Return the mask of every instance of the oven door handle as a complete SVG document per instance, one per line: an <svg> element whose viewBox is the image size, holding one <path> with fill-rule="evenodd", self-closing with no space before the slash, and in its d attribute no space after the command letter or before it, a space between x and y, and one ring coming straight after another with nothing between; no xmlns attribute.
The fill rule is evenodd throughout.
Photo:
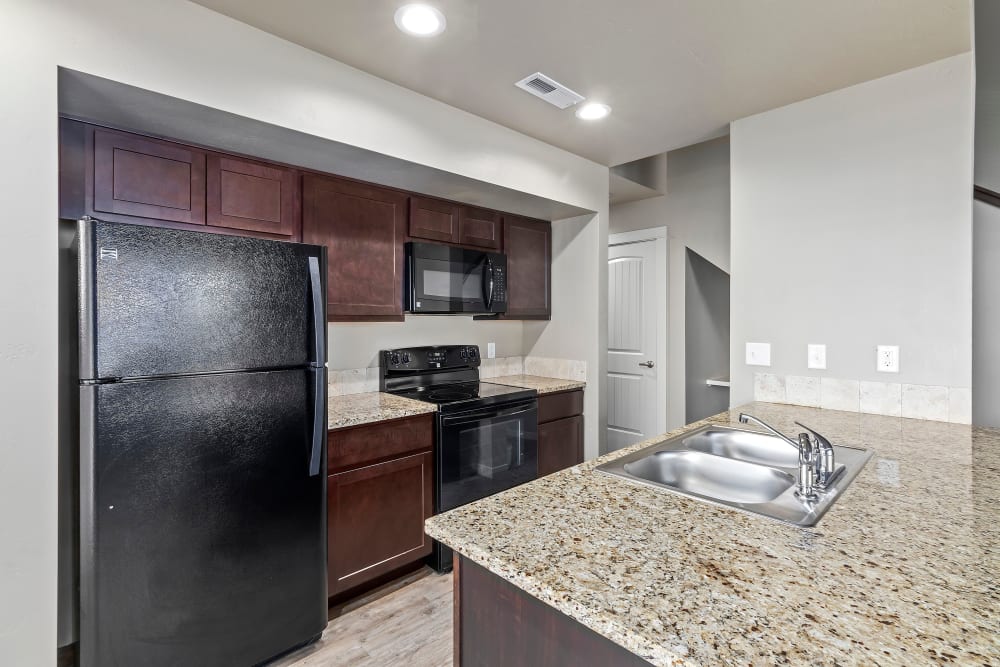
<svg viewBox="0 0 1000 667"><path fill-rule="evenodd" d="M442 416L442 423L446 425L453 425L477 421L485 417L504 417L520 415L537 409L536 405L532 404L527 404L498 410L492 409L486 409L446 416Z"/></svg>

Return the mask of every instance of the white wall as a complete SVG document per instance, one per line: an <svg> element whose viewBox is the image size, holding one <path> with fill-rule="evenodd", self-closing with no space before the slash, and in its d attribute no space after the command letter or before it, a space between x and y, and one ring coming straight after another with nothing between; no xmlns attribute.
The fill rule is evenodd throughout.
<svg viewBox="0 0 1000 667"><path fill-rule="evenodd" d="M0 378L0 461L0 598L0 665L53 665L56 643L56 516L57 114L56 73L60 65L371 150L599 212L598 221L579 232L583 245L601 244L608 192L608 169L378 79L182 0L33 0L1 0L3 81L1 142L5 158L0 168L0 207L7 223L0 225ZM599 302L582 302L571 322L597 322ZM596 401L597 387L590 387L587 400ZM554 330L567 326L557 320L549 324ZM588 430L600 428L591 417Z"/></svg>
<svg viewBox="0 0 1000 667"><path fill-rule="evenodd" d="M664 196L616 205L611 208L609 226L610 234L666 225L668 232L668 292L667 427L671 429L686 424L686 353L685 312L686 248L690 248L727 273L730 266L730 173L728 136L667 152Z"/></svg>
<svg viewBox="0 0 1000 667"><path fill-rule="evenodd" d="M745 365L744 343L752 341L772 343L772 368L762 369L778 375L823 375L835 378L966 388L971 387L971 212L973 107L972 55L963 54L734 122L731 127L732 199L732 404L737 405L753 399L753 367ZM874 371L876 344L901 345L900 374L890 376ZM826 343L828 368L824 373L806 370L806 343Z"/></svg>

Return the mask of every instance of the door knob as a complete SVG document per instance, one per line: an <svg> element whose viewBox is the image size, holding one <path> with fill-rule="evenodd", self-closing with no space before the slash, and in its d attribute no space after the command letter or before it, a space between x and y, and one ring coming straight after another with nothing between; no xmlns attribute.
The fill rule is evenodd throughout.
<svg viewBox="0 0 1000 667"><path fill-rule="evenodd" d="M642 366L648 368L653 368L654 366L654 362L652 361L646 361L644 362L639 362L638 366Z"/></svg>

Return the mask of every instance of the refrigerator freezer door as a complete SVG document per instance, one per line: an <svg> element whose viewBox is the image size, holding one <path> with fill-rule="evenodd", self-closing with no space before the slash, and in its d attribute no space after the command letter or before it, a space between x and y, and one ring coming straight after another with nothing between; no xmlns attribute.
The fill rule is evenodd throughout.
<svg viewBox="0 0 1000 667"><path fill-rule="evenodd" d="M80 667L127 665L253 665L320 635L327 622L326 576L325 451L320 475L310 476L313 369L179 377L81 387L81 520Z"/></svg>
<svg viewBox="0 0 1000 667"><path fill-rule="evenodd" d="M326 360L317 357L315 345L309 257L323 258L321 247L238 237L86 220L80 222L80 303L81 379L144 377L234 370L293 367Z"/></svg>

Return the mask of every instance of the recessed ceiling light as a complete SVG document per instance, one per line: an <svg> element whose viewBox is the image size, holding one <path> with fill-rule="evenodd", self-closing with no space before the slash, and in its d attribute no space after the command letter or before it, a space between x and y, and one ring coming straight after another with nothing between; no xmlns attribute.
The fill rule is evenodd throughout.
<svg viewBox="0 0 1000 667"><path fill-rule="evenodd" d="M394 16L395 23L401 31L418 36L435 36L444 31L446 26L446 20L443 14L436 8L423 4L409 4L399 7Z"/></svg>
<svg viewBox="0 0 1000 667"><path fill-rule="evenodd" d="M604 118L611 112L611 108L604 104L591 102L585 104L578 109L575 114L578 118L586 120L596 120Z"/></svg>

